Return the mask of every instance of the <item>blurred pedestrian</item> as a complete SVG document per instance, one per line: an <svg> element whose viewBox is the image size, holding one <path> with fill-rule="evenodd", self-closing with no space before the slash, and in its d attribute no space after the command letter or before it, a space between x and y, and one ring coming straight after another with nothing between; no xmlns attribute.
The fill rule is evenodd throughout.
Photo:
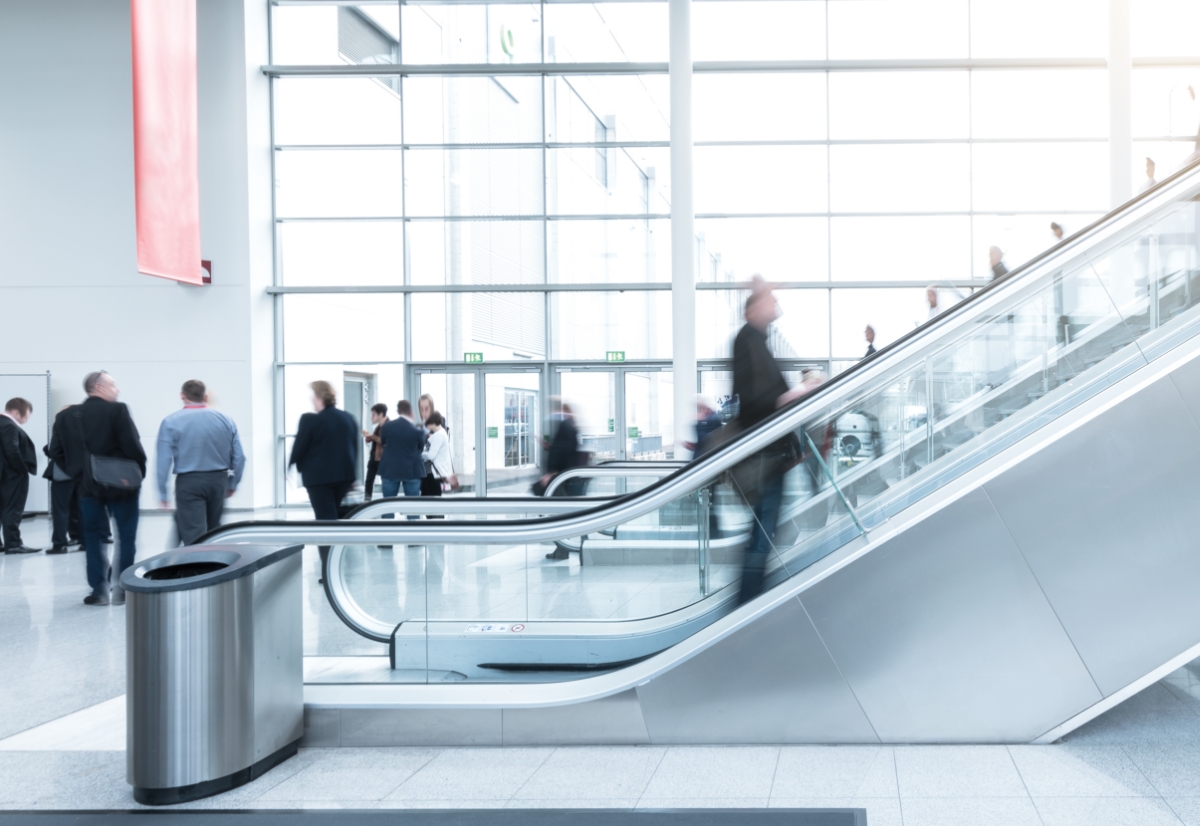
<svg viewBox="0 0 1200 826"><path fill-rule="evenodd" d="M30 418L33 408L31 402L18 397L8 400L0 417L0 527L3 533L3 547L6 554L20 554L37 553L40 549L26 546L22 540L20 526L26 504L29 487L29 475L37 473L37 458L33 441L23 428Z"/></svg>
<svg viewBox="0 0 1200 826"><path fill-rule="evenodd" d="M1147 192L1150 189L1157 185L1157 181L1155 177L1156 171L1156 163L1148 156L1145 160L1145 169L1146 179L1142 184L1139 190L1139 194Z"/></svg>
<svg viewBox="0 0 1200 826"><path fill-rule="evenodd" d="M694 425L696 436L695 442L683 444L688 449L693 451L693 459L699 459L712 449L712 436L722 428L724 423L720 415L706 398L700 396L697 400L697 417Z"/></svg>
<svg viewBox="0 0 1200 826"><path fill-rule="evenodd" d="M733 346L733 393L739 402L737 426L743 432L756 426L781 407L800 397L807 389L790 390L768 346L768 329L781 313L770 285L760 283L747 299L744 312L746 322L735 338ZM792 434L738 465L732 473L735 483L754 511L754 525L744 558L739 605L761 593L766 560L772 546L782 498L783 476L789 462L797 458L799 445Z"/></svg>
<svg viewBox="0 0 1200 826"><path fill-rule="evenodd" d="M876 334L872 325L868 324L865 328L864 333L864 337L867 343L867 349L863 357L864 359L873 355L876 353L876 348L874 344Z"/></svg>
<svg viewBox="0 0 1200 826"><path fill-rule="evenodd" d="M169 508L168 480L173 467L175 475L175 521L182 545L194 545L203 535L219 526L227 499L235 493L243 475L246 460L236 425L230 417L208 406L208 395L204 382L193 379L182 384L180 397L184 407L164 418L157 437L157 479L161 508Z"/></svg>
<svg viewBox="0 0 1200 826"><path fill-rule="evenodd" d="M426 435L423 427L416 425L413 419L412 404L405 399L397 403L397 417L381 428L380 437L384 449L379 468L384 498L396 497L402 489L405 497L421 496L421 480L426 476L422 457L425 446ZM418 515L410 514L408 519L417 519Z"/></svg>
<svg viewBox="0 0 1200 826"><path fill-rule="evenodd" d="M310 384L314 412L301 415L288 466L296 465L317 520L338 520L339 506L358 478L360 440L358 424L352 415L337 408L337 396L331 384L325 381L315 381ZM330 545L318 546L322 566L320 583L324 583L324 568Z"/></svg>
<svg viewBox="0 0 1200 826"><path fill-rule="evenodd" d="M994 245L989 248L989 261L992 273L992 281L996 280L1008 274L1009 271L1003 260L1004 253L999 247Z"/></svg>
<svg viewBox="0 0 1200 826"><path fill-rule="evenodd" d="M389 421L388 408L384 403L376 403L371 408L371 420L374 427L373 431L362 430L366 447L369 451L365 482L364 501L370 501L373 494L374 485L383 449L380 434L382 426Z"/></svg>
<svg viewBox="0 0 1200 826"><path fill-rule="evenodd" d="M925 291L925 299L928 307L927 320L932 320L941 314L946 309L939 305L939 296L937 288L931 284Z"/></svg>
<svg viewBox="0 0 1200 826"><path fill-rule="evenodd" d="M83 382L88 398L80 405L70 410L67 422L69 428L77 428L84 447L85 459L83 465L80 506L82 512L88 583L92 590L83 603L90 605L124 604L125 596L119 577L135 561L140 487L145 477L147 458L140 441L140 436L126 405L117 401L120 391L112 376L103 371L89 373ZM104 553L102 539L107 532L109 516L115 522L118 542L113 565Z"/></svg>
<svg viewBox="0 0 1200 826"><path fill-rule="evenodd" d="M1051 222L1050 227L1051 232L1054 238L1054 243L1060 242L1064 236L1064 230L1062 226L1056 222Z"/></svg>

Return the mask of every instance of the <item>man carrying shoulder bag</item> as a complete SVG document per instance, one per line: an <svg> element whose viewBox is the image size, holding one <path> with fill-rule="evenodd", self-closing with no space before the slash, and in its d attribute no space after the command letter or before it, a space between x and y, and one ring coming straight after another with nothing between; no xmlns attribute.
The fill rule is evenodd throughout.
<svg viewBox="0 0 1200 826"><path fill-rule="evenodd" d="M125 604L125 595L119 583L121 573L134 562L139 511L139 490L145 475L147 458L127 406L117 401L119 390L110 374L101 371L88 374L83 383L88 399L70 411L70 426L76 427L85 447L80 502L87 561L87 576L91 592L83 601L89 605ZM115 522L118 535L114 564L109 563L101 543L109 514ZM113 584L110 598L110 579Z"/></svg>

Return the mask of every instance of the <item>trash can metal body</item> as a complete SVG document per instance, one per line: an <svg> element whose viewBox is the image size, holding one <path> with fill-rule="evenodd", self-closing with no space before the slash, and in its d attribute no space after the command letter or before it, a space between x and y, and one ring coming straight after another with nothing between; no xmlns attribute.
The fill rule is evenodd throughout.
<svg viewBox="0 0 1200 826"><path fill-rule="evenodd" d="M244 784L295 752L303 730L301 546L285 549L244 546L198 546L164 554L131 567L122 578L127 591L127 775L138 801L146 803L183 802ZM156 570L165 576L223 565L219 569L173 579L155 579Z"/></svg>

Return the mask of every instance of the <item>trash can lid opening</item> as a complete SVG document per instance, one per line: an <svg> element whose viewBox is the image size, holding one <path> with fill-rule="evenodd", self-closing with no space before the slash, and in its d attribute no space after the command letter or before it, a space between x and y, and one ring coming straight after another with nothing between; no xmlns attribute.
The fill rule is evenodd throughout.
<svg viewBox="0 0 1200 826"><path fill-rule="evenodd" d="M144 572L144 578L151 580L168 580L183 579L210 574L228 567L228 563L212 561L190 561L182 563L155 568Z"/></svg>

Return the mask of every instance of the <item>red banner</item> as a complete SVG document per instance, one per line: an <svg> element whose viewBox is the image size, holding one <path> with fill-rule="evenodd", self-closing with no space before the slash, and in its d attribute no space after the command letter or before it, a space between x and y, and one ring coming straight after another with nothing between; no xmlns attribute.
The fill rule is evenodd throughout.
<svg viewBox="0 0 1200 826"><path fill-rule="evenodd" d="M199 209L196 26L196 0L131 0L133 63L133 94L136 207L138 269L141 273L198 285L202 283Z"/></svg>

